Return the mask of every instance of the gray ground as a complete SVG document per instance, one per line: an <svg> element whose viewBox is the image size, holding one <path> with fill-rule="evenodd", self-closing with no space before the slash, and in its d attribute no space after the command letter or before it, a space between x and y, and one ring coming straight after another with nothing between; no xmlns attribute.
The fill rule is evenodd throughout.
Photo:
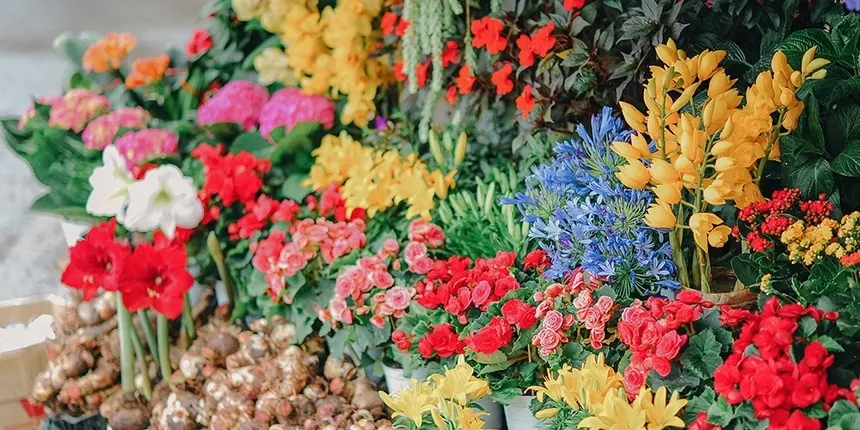
<svg viewBox="0 0 860 430"><path fill-rule="evenodd" d="M181 46L195 27L203 0L0 0L0 116L17 115L29 105L32 97L59 93L64 75L64 59L52 50L52 42L55 36L63 31L132 32L138 39L137 55L147 55L159 52L169 44ZM29 166L10 151L4 144L0 144L0 300L29 296L48 292L55 293L63 290L58 280L62 262L66 257L65 244L59 218L29 213L26 208L42 193L42 188L35 180Z"/></svg>

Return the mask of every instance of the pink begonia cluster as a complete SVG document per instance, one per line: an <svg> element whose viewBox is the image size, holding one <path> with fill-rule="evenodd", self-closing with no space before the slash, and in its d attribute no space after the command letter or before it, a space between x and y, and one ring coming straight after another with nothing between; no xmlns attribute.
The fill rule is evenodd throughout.
<svg viewBox="0 0 860 430"><path fill-rule="evenodd" d="M285 132L289 132L298 122L317 122L323 125L326 129L330 129L334 124L335 114L335 107L333 102L324 96L303 94L299 88L285 88L274 93L269 101L263 106L260 118L260 131L262 135L268 138L272 130L281 126L285 126Z"/></svg>
<svg viewBox="0 0 860 430"><path fill-rule="evenodd" d="M168 130L160 129L145 129L138 131L131 131L124 134L116 140L115 145L118 151L126 161L129 170L135 166L140 166L153 159L170 155L177 153L178 149L178 136L174 133Z"/></svg>
<svg viewBox="0 0 860 430"><path fill-rule="evenodd" d="M18 126L19 130L24 128L25 126L36 114L35 104L31 104L31 105L21 116L19 120ZM62 99L62 96L42 96L37 99L37 103L41 105L52 105Z"/></svg>
<svg viewBox="0 0 860 430"><path fill-rule="evenodd" d="M336 280L334 295L329 304L329 309L318 309L319 317L323 322L331 320L333 325L339 323L352 324L355 316L371 315L369 322L376 327L383 328L387 317L399 318L403 316L416 293L416 289L399 286L394 286L394 280L389 271L389 266L395 270L399 270L402 262L397 258L401 248L395 239L386 239L381 248L374 256L360 258L355 265L347 266L339 275ZM407 262L410 273L425 274L433 267L433 261L427 254L427 248L438 248L444 244L445 236L441 228L423 219L417 219L408 226L409 243L404 251L403 259ZM425 258L429 266L424 263ZM368 298L372 299L367 303Z"/></svg>
<svg viewBox="0 0 860 430"><path fill-rule="evenodd" d="M426 274L433 268L434 264L433 260L428 256L428 247L433 249L441 247L444 243L445 237L444 233L440 227L422 218L420 218L411 222L408 228L408 236L410 241L406 246L404 250L404 258L410 271L419 274Z"/></svg>
<svg viewBox="0 0 860 430"><path fill-rule="evenodd" d="M250 130L257 126L263 106L268 100L268 91L263 87L248 81L237 80L229 82L200 107L198 111L198 123L202 125L221 123L238 123L246 130Z"/></svg>
<svg viewBox="0 0 860 430"><path fill-rule="evenodd" d="M80 133L89 122L109 110L111 106L110 101L105 97L86 89L72 89L51 104L49 119L49 126Z"/></svg>
<svg viewBox="0 0 860 430"><path fill-rule="evenodd" d="M252 262L255 269L265 274L265 279L269 287L269 293L275 301L281 298L281 292L286 290L286 278L295 275L307 266L309 261L320 255L327 265L338 258L364 246L366 239L364 234L365 224L360 218L349 222L334 223L322 218L315 219L305 219L295 223L289 228L290 238L288 242L286 232L275 230L266 238L251 245L251 250L254 255ZM286 303L292 303L292 297L285 295L281 299Z"/></svg>
<svg viewBox="0 0 860 430"><path fill-rule="evenodd" d="M83 132L82 137L83 141L87 147L91 149L102 150L113 142L120 128L137 129L145 127L151 119L150 115L145 109L138 107L133 108L121 108L102 116L98 117L87 125Z"/></svg>
<svg viewBox="0 0 860 430"><path fill-rule="evenodd" d="M542 292L535 293L534 298L539 303L536 310L536 315L541 321L539 329L532 338L532 344L538 347L539 354L544 357L554 354L559 346L568 342L567 332L577 321L584 324L590 335L591 346L597 349L601 348L606 337L605 326L612 316L611 310L614 305L613 300L606 296L600 297L595 304L591 293L601 286L601 281L593 278L587 282L584 273L580 268L576 268L573 273L569 284L565 285L557 283L550 285ZM563 314L557 309L556 298L575 296L573 303L577 310L575 314Z"/></svg>

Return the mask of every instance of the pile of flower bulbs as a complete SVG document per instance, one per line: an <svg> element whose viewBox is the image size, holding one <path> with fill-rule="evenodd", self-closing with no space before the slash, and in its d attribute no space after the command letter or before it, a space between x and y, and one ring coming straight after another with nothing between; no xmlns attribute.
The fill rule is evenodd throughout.
<svg viewBox="0 0 860 430"><path fill-rule="evenodd" d="M329 357L323 361L325 350L322 338L311 338L301 346L294 346L295 326L278 317L254 322L249 332L216 320L199 329L199 337L179 361L182 382L174 380L173 390L161 383L154 391L151 423L152 429L281 429L285 430L308 429L332 430L339 429L359 430L390 429L392 424L385 416L383 405L372 382L350 363Z"/></svg>
<svg viewBox="0 0 860 430"><path fill-rule="evenodd" d="M115 317L115 298L112 293L106 293L90 301L74 303L54 317L54 327L57 339L45 341L49 360L49 367L37 376L31 395L32 400L43 405L55 415L64 414L74 416L79 416L97 412L101 404L112 394L119 390L119 341L116 329L117 321Z"/></svg>

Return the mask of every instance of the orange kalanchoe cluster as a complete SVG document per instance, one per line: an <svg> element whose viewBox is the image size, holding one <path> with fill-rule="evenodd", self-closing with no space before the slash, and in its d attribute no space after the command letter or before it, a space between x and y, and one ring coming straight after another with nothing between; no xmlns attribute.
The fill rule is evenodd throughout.
<svg viewBox="0 0 860 430"><path fill-rule="evenodd" d="M161 56L136 59L132 66L132 73L129 74L125 81L127 88L131 90L150 85L161 80L164 76L169 65L170 59L166 54Z"/></svg>
<svg viewBox="0 0 860 430"><path fill-rule="evenodd" d="M128 33L108 33L105 38L98 41L88 47L82 59L82 62L84 70L100 73L107 72L119 69L129 53L136 45L136 38Z"/></svg>
<svg viewBox="0 0 860 430"><path fill-rule="evenodd" d="M644 100L648 109L645 115L630 104L621 102L624 119L635 132L630 143L615 142L612 150L626 158L627 164L620 167L617 175L626 186L637 189L650 188L658 198L649 209L645 219L651 227L674 229L670 237L682 283L707 290L710 273L708 256L709 247L722 247L727 240L731 230L709 208L732 200L739 209L763 198L758 186L767 160L778 157L778 141L797 127L797 120L805 105L794 94L807 80L824 78L827 60L814 58L815 48L811 48L803 57L801 71L793 70L782 52L777 52L772 59L772 71L762 72L746 93L745 102L731 79L719 65L726 53L705 51L690 58L671 41L656 48L658 56L665 66L652 66L650 78L644 90ZM695 270L689 279L681 247L685 230L691 230L696 244ZM693 100L698 91L707 97L700 103ZM649 145L649 140L654 142L654 152Z"/></svg>

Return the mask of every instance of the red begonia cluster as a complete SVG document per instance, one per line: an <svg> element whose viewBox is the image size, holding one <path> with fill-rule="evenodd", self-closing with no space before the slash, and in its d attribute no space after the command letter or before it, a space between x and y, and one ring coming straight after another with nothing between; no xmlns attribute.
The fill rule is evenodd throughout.
<svg viewBox="0 0 860 430"><path fill-rule="evenodd" d="M821 429L821 422L805 415L802 410L819 403L828 411L833 403L842 398L857 402L851 390L828 383L827 371L833 363L834 358L818 340L807 341L799 335L799 320L806 315L818 322L824 319L838 320L837 313L826 313L814 307L804 307L798 304L781 305L776 298L770 298L761 312L748 314L738 336L733 345L733 353L717 369L714 376L714 389L732 406L748 401L753 406L756 418L769 420L771 429ZM806 343L801 357L795 358L791 350L799 343Z"/></svg>
<svg viewBox="0 0 860 430"><path fill-rule="evenodd" d="M418 343L418 350L422 357L426 359L433 357L434 354L441 358L445 358L455 354L463 354L466 344L465 340L461 339L453 326L448 323L443 323L431 327L431 330L420 339Z"/></svg>

